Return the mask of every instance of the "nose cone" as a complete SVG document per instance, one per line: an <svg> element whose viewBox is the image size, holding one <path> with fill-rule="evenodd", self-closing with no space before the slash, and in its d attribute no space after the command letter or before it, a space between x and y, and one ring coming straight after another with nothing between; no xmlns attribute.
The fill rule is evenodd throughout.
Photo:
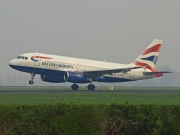
<svg viewBox="0 0 180 135"><path fill-rule="evenodd" d="M15 60L14 59L9 62L9 66L12 67L14 64L15 66Z"/></svg>
<svg viewBox="0 0 180 135"><path fill-rule="evenodd" d="M9 62L9 66L14 69L17 70L21 71L20 63L19 60L15 59L14 59Z"/></svg>

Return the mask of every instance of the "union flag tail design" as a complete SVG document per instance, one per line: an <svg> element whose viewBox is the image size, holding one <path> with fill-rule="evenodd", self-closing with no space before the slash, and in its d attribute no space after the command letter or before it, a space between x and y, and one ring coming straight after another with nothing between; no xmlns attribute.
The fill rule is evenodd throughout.
<svg viewBox="0 0 180 135"><path fill-rule="evenodd" d="M133 62L136 66L145 67L143 68L148 69L153 72L158 58L162 44L162 40L156 39L141 53L141 55Z"/></svg>

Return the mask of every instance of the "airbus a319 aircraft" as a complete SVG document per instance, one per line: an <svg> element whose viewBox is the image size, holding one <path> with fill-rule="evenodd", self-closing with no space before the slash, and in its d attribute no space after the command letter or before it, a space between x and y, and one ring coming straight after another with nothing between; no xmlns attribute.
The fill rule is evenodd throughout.
<svg viewBox="0 0 180 135"><path fill-rule="evenodd" d="M73 83L71 86L72 90L78 90L79 87L78 84L89 83L88 87L87 85L88 90L94 90L95 86L93 82L126 82L152 78L159 77L163 76L164 73L172 73L168 71L158 71L154 69L157 61L161 46L162 46L162 40L155 39L140 55L136 60L129 64L123 64L113 63L102 61L98 61L85 59L69 57L53 55L40 53L28 53L22 54L17 57L9 62L9 66L14 69L31 74L31 80L28 82L31 86L34 82L33 80L36 74L40 75L42 81L46 82L55 83L60 83L69 82Z"/></svg>

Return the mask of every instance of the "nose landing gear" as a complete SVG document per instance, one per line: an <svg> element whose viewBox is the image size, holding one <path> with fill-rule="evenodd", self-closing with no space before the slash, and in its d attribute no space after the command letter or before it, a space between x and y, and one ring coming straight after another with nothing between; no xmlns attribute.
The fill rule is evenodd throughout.
<svg viewBox="0 0 180 135"><path fill-rule="evenodd" d="M33 82L35 75L34 73L31 73L31 80L29 82L30 85L33 85L34 84L34 80Z"/></svg>
<svg viewBox="0 0 180 135"><path fill-rule="evenodd" d="M34 83L34 81L30 80L29 83L31 85L35 84Z"/></svg>

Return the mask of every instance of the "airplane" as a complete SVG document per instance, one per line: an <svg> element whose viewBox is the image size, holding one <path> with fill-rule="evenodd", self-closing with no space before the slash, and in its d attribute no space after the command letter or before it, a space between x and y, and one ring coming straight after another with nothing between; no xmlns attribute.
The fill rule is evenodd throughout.
<svg viewBox="0 0 180 135"><path fill-rule="evenodd" d="M121 64L102 61L90 60L86 59L69 57L53 55L40 53L36 52L37 53L27 53L19 55L17 58L13 59L9 62L9 66L13 69L31 74L31 79L29 82L30 86L34 84L34 78L36 74L40 75L42 81L52 83L63 83L68 82L73 83L70 88L73 90L78 90L79 86L78 84L89 83L88 87L87 85L88 90L95 90L95 86L92 82L107 82L111 83L118 82L125 82L134 81L159 77L163 76L164 73L173 73L169 71L159 71L155 70L155 67L162 44L162 40L156 39L130 64Z"/></svg>

